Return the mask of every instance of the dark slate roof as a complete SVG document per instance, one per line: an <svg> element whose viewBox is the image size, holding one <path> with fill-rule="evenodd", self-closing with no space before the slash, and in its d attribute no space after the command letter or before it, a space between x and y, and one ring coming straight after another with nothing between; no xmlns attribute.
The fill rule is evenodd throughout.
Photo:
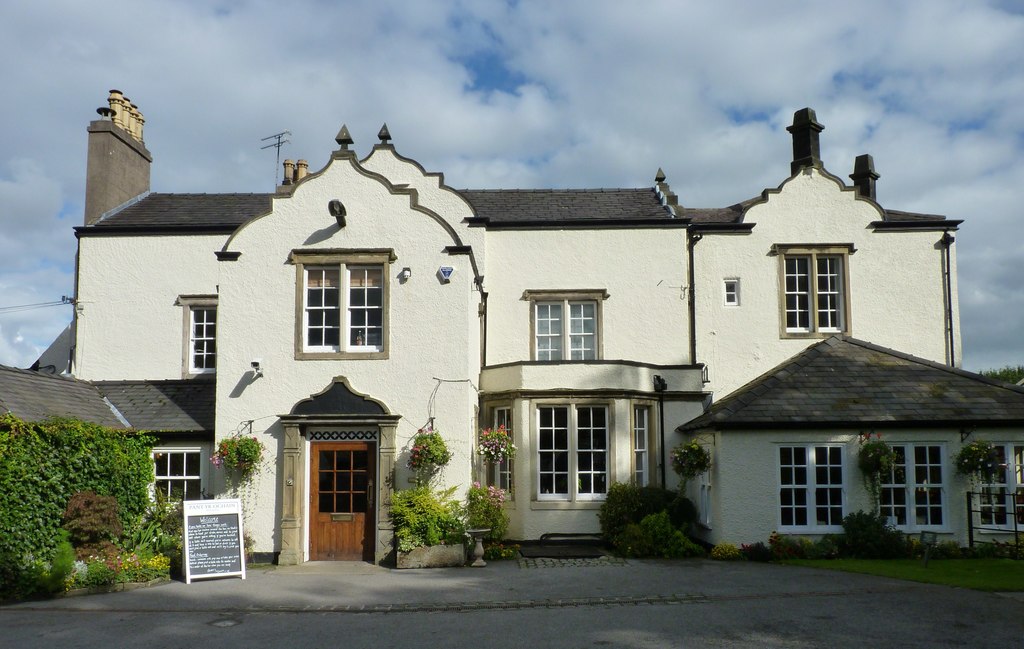
<svg viewBox="0 0 1024 649"><path fill-rule="evenodd" d="M755 428L871 426L976 425L1024 425L1024 388L908 355L852 338L836 336L817 343L714 404L705 414L676 430L685 431L706 428Z"/></svg>
<svg viewBox="0 0 1024 649"><path fill-rule="evenodd" d="M547 224L571 222L668 220L673 218L672 212L665 206L653 188L635 189L610 189L462 190L458 192L472 205L477 219L490 225L515 224Z"/></svg>
<svg viewBox="0 0 1024 649"><path fill-rule="evenodd" d="M113 428L127 428L116 416L97 388L89 383L62 376L0 366L0 412L13 414L24 421L35 422L54 417L71 417Z"/></svg>
<svg viewBox="0 0 1024 649"><path fill-rule="evenodd" d="M256 216L268 212L271 208L271 194L244 194L240 193L218 194L192 194L150 193L140 200L103 219L95 224L94 228L122 227L141 228L223 228L229 231Z"/></svg>
<svg viewBox="0 0 1024 649"><path fill-rule="evenodd" d="M189 380L141 381L97 381L93 384L121 413L134 428L159 432L179 431L186 432L213 432L215 422L215 382L211 380L194 379Z"/></svg>

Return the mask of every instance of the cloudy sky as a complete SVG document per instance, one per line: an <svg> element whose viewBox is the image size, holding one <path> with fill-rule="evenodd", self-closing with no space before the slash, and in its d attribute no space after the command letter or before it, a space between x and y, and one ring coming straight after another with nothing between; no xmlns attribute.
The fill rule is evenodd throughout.
<svg viewBox="0 0 1024 649"><path fill-rule="evenodd" d="M312 171L325 165L341 124L348 124L360 156L368 152L382 123L387 122L397 149L460 188L649 187L659 166L685 206L724 207L776 186L788 176L792 142L784 129L797 109L811 105L824 125L821 154L828 170L846 179L856 154L872 153L879 174L878 199L887 208L933 213L966 220L957 236L964 367L976 370L1024 362L1024 0L863 0L859 2L734 0L692 1L213 0L88 3L75 0L2 3L0 33L5 55L0 154L0 365L29 366L71 319L71 307L51 304L73 294L74 226L82 223L87 125L112 88L121 89L145 114L145 143L153 155L153 192L272 192L278 172L274 150L261 150L262 138L286 130L292 133L281 157L308 159Z"/></svg>

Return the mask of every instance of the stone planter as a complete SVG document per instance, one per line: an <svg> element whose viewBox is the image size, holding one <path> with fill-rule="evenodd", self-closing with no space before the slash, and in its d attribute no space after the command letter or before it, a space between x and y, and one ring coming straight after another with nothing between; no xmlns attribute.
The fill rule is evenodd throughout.
<svg viewBox="0 0 1024 649"><path fill-rule="evenodd" d="M397 552L396 567L400 569L421 568L430 568L462 566L466 563L466 553L464 544L429 546L416 548L409 552Z"/></svg>

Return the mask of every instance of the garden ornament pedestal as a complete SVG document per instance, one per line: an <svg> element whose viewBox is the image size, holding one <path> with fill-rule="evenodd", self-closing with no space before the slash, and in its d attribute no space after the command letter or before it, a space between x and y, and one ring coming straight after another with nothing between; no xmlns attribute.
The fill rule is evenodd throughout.
<svg viewBox="0 0 1024 649"><path fill-rule="evenodd" d="M487 565L483 558L484 550L482 541L484 536L491 531L490 528L479 528L475 529L469 529L465 531L473 538L474 542L471 567L483 567Z"/></svg>

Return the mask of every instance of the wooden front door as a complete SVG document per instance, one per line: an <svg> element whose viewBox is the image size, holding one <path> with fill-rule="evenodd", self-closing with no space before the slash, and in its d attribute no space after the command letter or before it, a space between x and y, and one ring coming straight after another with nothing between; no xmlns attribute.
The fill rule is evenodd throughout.
<svg viewBox="0 0 1024 649"><path fill-rule="evenodd" d="M376 521L375 510L376 480L375 469L376 463L375 444L365 442L326 442L312 444L310 491L310 560L373 560Z"/></svg>

